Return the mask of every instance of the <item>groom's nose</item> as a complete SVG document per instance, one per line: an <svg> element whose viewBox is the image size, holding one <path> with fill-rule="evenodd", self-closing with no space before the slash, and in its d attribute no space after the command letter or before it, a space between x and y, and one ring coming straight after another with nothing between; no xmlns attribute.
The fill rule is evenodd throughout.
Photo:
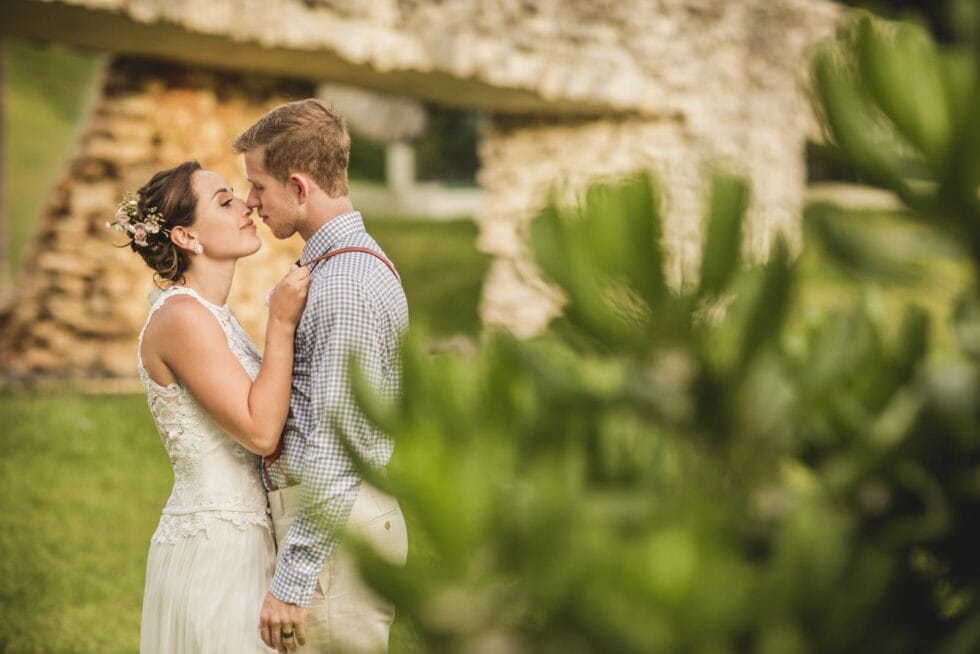
<svg viewBox="0 0 980 654"><path fill-rule="evenodd" d="M250 190L248 197L247 195L246 205L249 209L253 209L257 208L261 206L261 202L259 200L257 195L254 190Z"/></svg>

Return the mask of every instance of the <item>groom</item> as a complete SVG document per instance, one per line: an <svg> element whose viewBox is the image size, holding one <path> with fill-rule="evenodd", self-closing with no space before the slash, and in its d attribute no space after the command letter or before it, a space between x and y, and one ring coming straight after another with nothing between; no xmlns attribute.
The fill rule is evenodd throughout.
<svg viewBox="0 0 980 654"><path fill-rule="evenodd" d="M306 309L296 331L290 410L278 452L264 461L264 473L279 553L275 573L260 613L260 632L267 645L285 651L359 652L385 652L395 608L368 589L360 579L352 556L337 534L344 528L393 562L405 563L407 539L403 516L396 501L361 480L344 447L341 433L346 434L360 455L379 470L389 462L392 442L369 423L354 400L347 368L350 357L355 354L364 375L381 397L394 398L399 390L399 340L408 323L408 306L398 275L377 243L367 234L360 214L352 208L347 179L350 139L344 120L322 101L309 99L277 106L237 138L233 147L243 155L251 189L247 201L279 240L298 232L306 242L300 261L310 266L311 280Z"/></svg>

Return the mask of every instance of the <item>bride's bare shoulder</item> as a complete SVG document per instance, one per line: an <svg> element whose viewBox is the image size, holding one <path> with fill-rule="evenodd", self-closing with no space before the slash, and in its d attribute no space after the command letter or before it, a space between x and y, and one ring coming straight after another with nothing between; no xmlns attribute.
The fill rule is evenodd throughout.
<svg viewBox="0 0 980 654"><path fill-rule="evenodd" d="M225 340L220 326L211 312L196 299L188 295L177 295L166 299L154 313L149 322L144 337L144 344L162 346L168 349L172 347L180 348L192 340L196 342L218 338Z"/></svg>

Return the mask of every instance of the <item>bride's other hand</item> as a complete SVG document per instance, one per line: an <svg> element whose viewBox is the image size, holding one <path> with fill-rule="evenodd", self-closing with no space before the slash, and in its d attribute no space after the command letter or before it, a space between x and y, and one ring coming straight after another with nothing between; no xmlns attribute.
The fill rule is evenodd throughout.
<svg viewBox="0 0 980 654"><path fill-rule="evenodd" d="M310 280L310 274L307 267L294 265L272 290L268 300L270 320L278 320L292 327L297 326L305 306Z"/></svg>

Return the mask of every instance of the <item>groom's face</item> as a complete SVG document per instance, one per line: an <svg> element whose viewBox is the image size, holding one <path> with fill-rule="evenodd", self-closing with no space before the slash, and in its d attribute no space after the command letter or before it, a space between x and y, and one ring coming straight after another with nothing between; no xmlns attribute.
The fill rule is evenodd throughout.
<svg viewBox="0 0 980 654"><path fill-rule="evenodd" d="M290 237L297 231L299 217L296 200L289 191L288 184L284 184L267 172L264 165L264 148L245 152L244 157L247 178L252 186L247 199L247 206L255 210L277 239L284 239Z"/></svg>

